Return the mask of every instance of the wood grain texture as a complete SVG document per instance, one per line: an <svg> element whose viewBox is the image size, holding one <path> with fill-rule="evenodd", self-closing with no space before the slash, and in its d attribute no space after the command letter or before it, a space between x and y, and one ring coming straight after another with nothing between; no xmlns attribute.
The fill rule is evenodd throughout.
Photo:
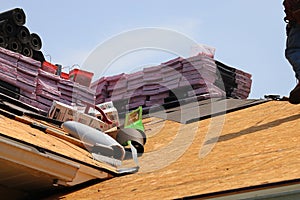
<svg viewBox="0 0 300 200"><path fill-rule="evenodd" d="M74 142L69 142L77 139L73 138L72 137L67 135L62 129L56 128L55 129L53 125L50 130L59 131L59 133L65 133L65 137L56 137L52 134L48 134L38 130L30 127L27 123L31 121L31 119L26 117L19 117L19 119L24 119L25 124L18 121L0 115L0 133L32 144L40 147L46 149L53 151L66 156L95 166L96 167L103 167L110 170L114 172L115 168L105 164L99 162L94 160L91 155L86 149L78 147L79 146L74 145ZM69 141L60 138L66 138L67 136L70 140ZM49 126L48 122L43 124ZM61 134L56 133L57 136Z"/></svg>
<svg viewBox="0 0 300 200"><path fill-rule="evenodd" d="M185 125L156 118L149 118L144 120L148 140L145 146L145 153L140 159L141 170L136 174L118 177L69 193L52 196L51 199L59 198L70 199L171 199L232 189L300 178L300 106L292 105L286 102L273 101L227 114L219 119L209 119ZM207 150L206 154L199 155L202 150ZM221 130L220 136L216 131ZM30 135L26 130L24 134Z"/></svg>

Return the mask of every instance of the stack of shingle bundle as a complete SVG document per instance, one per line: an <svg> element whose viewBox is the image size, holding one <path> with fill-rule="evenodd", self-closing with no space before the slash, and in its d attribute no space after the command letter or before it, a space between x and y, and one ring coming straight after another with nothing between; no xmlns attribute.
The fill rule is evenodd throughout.
<svg viewBox="0 0 300 200"><path fill-rule="evenodd" d="M188 90L188 96L193 96L195 95L203 99L217 97L225 97L225 91L218 87L214 85L217 78L217 68L215 63L213 59L207 56L203 55L199 55L182 60L183 67L182 72L182 78L180 82L180 87L188 87L193 90Z"/></svg>
<svg viewBox="0 0 300 200"><path fill-rule="evenodd" d="M91 85L91 90L92 88L95 92L95 98L96 98L95 102L96 106L98 104L104 103L108 96L107 91L107 87L108 83L107 82L106 77L103 77L98 80L94 81Z"/></svg>
<svg viewBox="0 0 300 200"><path fill-rule="evenodd" d="M91 105L95 105L95 89L84 86L70 80L59 78L58 82L57 83L58 90L60 93L60 97L58 101L68 105L76 104L77 105L83 106L88 104Z"/></svg>
<svg viewBox="0 0 300 200"><path fill-rule="evenodd" d="M30 33L29 29L24 25L26 21L26 17L24 11L20 8L17 8L0 13L0 46L2 47L21 54L28 57L31 57L42 62L44 61L44 57L41 51L42 42L38 34L34 33Z"/></svg>
<svg viewBox="0 0 300 200"><path fill-rule="evenodd" d="M157 104L161 105L163 104L159 104L159 100L161 102L167 103L171 102L176 101L178 100L175 94L174 93L179 87L180 80L182 79L182 63L183 58L179 57L176 58L168 61L161 64L163 66L162 69L162 73L163 79L161 83L162 87L160 89L158 94L153 96L150 96L150 99L159 99L157 103Z"/></svg>
<svg viewBox="0 0 300 200"><path fill-rule="evenodd" d="M95 105L95 90L92 89L86 86L81 85L75 82L73 88L72 98L72 102L77 104L80 105Z"/></svg>
<svg viewBox="0 0 300 200"><path fill-rule="evenodd" d="M202 100L212 98L232 97L237 98L247 98L250 91L251 83L251 75L242 71L222 65L210 57L203 55L197 55L186 59L179 57L156 66L149 67L137 72L125 75L121 74L109 77L104 77L99 80L97 84L101 86L97 91L96 97L96 102L110 101L112 100L121 113L124 109L131 110L139 106L143 106L145 111L153 106L170 104L174 105L182 100L185 102L192 100Z"/></svg>
<svg viewBox="0 0 300 200"><path fill-rule="evenodd" d="M218 69L220 73L219 74L219 78L216 80L215 85L219 86L224 88L226 92L226 96L229 97L237 98L241 99L245 99L249 96L251 89L252 81L251 76L252 78L252 75L241 70L228 66L223 63L219 61L215 61Z"/></svg>
<svg viewBox="0 0 300 200"><path fill-rule="evenodd" d="M58 83L60 79L60 77L54 74L45 71L41 69L39 69L37 89L36 90L36 99L39 103L38 108L48 112L50 109L54 100L59 101L61 96L61 92L58 89Z"/></svg>
<svg viewBox="0 0 300 200"><path fill-rule="evenodd" d="M118 84L118 82L121 78L121 82L122 81L127 78L124 78L125 74L124 73L120 73L122 74L118 74L113 76L106 77L107 85L107 93L108 95L106 99L105 98L105 102L111 101L112 96L114 89L116 86L117 85L118 85L117 87L121 87L123 86L119 86L122 84ZM115 88L117 89L119 89L119 88Z"/></svg>
<svg viewBox="0 0 300 200"><path fill-rule="evenodd" d="M162 63L162 71L163 81L162 79L161 85L163 86L160 90L160 92L163 92L174 89L179 87L179 85L182 75L182 62L181 64L182 59L183 58L180 57L176 58L164 63Z"/></svg>
<svg viewBox="0 0 300 200"><path fill-rule="evenodd" d="M237 88L235 88L232 94L232 96L234 96L238 98L244 99L248 98L249 95L251 91L252 79L251 80L252 75L243 71L237 69L236 72L236 79L235 79L237 84Z"/></svg>
<svg viewBox="0 0 300 200"><path fill-rule="evenodd" d="M127 76L126 74L122 74L120 79L115 83L113 87L112 86L108 86L108 97L113 101L121 100L124 99L125 95L127 92ZM109 76L108 79L110 79Z"/></svg>
<svg viewBox="0 0 300 200"><path fill-rule="evenodd" d="M36 98L36 92L37 80L38 70L40 67L40 62L36 61L32 59L26 59L22 56L17 65L17 84L16 86L20 88L20 94L29 98L34 99Z"/></svg>
<svg viewBox="0 0 300 200"><path fill-rule="evenodd" d="M73 100L72 99L74 83L73 81L64 79L60 79L58 82L57 87L58 85L58 90L59 90L61 94L60 99L59 101L65 104L70 105L71 105Z"/></svg>
<svg viewBox="0 0 300 200"><path fill-rule="evenodd" d="M137 107L140 105L145 105L146 99L146 95L143 94L143 88L144 84L143 79L144 75L143 71L139 71L127 75L127 92L124 97L124 103L126 103L126 107L122 107L122 109L132 109Z"/></svg>
<svg viewBox="0 0 300 200"><path fill-rule="evenodd" d="M143 84L144 82L142 96L145 96L146 98L145 104L140 106L150 107L156 104L162 104L164 103L164 99L160 98L149 98L152 97L156 96L160 93L160 89L162 88L161 82L162 83L163 78L162 69L163 66L161 65L157 65L159 66L155 66L146 68L143 69Z"/></svg>
<svg viewBox="0 0 300 200"><path fill-rule="evenodd" d="M40 62L25 56L20 55L20 57L17 64L17 82L16 86L20 88L20 100L33 106L37 106L38 104L36 100L36 91L37 83L38 71L41 65L41 63Z"/></svg>
<svg viewBox="0 0 300 200"><path fill-rule="evenodd" d="M9 51L2 48L0 48L0 85L1 93L17 99L19 99L20 90L17 86L16 88L17 68L17 63L19 55L15 53Z"/></svg>
<svg viewBox="0 0 300 200"><path fill-rule="evenodd" d="M2 92L4 93L9 90L12 97L17 98L21 101L36 107L38 107L38 103L36 100L36 91L38 80L38 72L41 66L40 62L33 59L0 47L0 80L6 84L2 84L3 89ZM14 95L14 93L18 93Z"/></svg>
<svg viewBox="0 0 300 200"><path fill-rule="evenodd" d="M17 81L17 63L19 58L19 54L15 53L0 47L0 68L1 72L0 75L0 79L4 82L6 82L14 86L16 86Z"/></svg>

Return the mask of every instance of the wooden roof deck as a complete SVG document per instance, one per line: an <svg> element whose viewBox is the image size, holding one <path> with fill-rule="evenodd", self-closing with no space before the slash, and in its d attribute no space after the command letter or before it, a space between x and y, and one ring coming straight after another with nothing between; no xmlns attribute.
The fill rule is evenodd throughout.
<svg viewBox="0 0 300 200"><path fill-rule="evenodd" d="M103 167L112 171L113 172L116 170L112 167L110 165L104 164L94 160L89 152L84 149L77 146L67 141L54 136L50 134L47 134L37 129L31 127L25 123L22 123L16 120L8 118L0 114L0 133L16 139L33 145L39 147L52 151L69 158L81 161L92 166L96 168L101 168ZM63 130L53 126L54 130L62 131L60 132L67 135ZM23 119L31 121L31 119L27 117L22 117ZM40 122L51 127L51 125L45 122Z"/></svg>
<svg viewBox="0 0 300 200"><path fill-rule="evenodd" d="M184 125L171 121L167 121L156 118L149 118L144 120L148 140L145 146L145 154L139 159L141 168L137 174L114 178L76 191L56 195L49 198L80 199L130 199L134 198L145 199L171 199L204 194L282 181L300 178L300 106L295 106L285 102L272 101L227 114L224 118L220 117L205 120ZM205 136L210 128L210 137ZM203 157L198 156L200 152L204 152ZM219 138L217 133L220 128L221 133ZM214 147L207 153L210 147ZM191 145L186 143L192 141Z"/></svg>

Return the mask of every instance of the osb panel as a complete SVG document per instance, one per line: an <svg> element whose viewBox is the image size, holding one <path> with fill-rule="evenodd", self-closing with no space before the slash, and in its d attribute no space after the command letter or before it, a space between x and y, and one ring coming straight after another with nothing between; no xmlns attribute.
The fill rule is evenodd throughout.
<svg viewBox="0 0 300 200"><path fill-rule="evenodd" d="M79 160L93 165L97 167L104 167L113 171L114 168L102 163L95 161L87 150L81 148L64 140L38 130L30 127L30 126L12 119L7 118L1 115L0 116L0 133L7 135L26 142L33 144L46 149L62 154L71 158ZM63 131L62 129L58 129L59 131ZM26 119L29 120L31 119Z"/></svg>
<svg viewBox="0 0 300 200"><path fill-rule="evenodd" d="M154 118L144 120L148 142L145 147L146 152L140 159L141 170L136 174L114 178L72 193L55 195L57 198L72 199L172 199L181 197L201 194L280 181L300 178L300 106L291 105L286 102L273 101L228 114L224 117L214 118L186 125ZM218 138L218 130L221 130L221 134Z"/></svg>

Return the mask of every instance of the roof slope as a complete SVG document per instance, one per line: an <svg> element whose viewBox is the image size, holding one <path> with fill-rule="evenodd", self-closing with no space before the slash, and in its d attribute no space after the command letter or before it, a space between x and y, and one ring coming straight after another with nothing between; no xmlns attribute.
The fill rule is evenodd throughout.
<svg viewBox="0 0 300 200"><path fill-rule="evenodd" d="M55 195L57 198L72 199L131 199L135 197L142 199L171 199L204 194L239 188L300 178L300 139L299 135L300 125L300 107L292 105L286 102L271 101L263 104L226 114L224 118L218 121L213 118L183 125L176 122L152 118L144 120L148 141L145 147L146 153L140 158L141 170L136 174L114 178L71 193ZM211 130L212 135L206 136L207 130ZM219 138L217 133L218 129L222 130ZM191 140L191 145L185 145ZM204 154L199 158L199 152ZM195 130L197 134L191 134Z"/></svg>

